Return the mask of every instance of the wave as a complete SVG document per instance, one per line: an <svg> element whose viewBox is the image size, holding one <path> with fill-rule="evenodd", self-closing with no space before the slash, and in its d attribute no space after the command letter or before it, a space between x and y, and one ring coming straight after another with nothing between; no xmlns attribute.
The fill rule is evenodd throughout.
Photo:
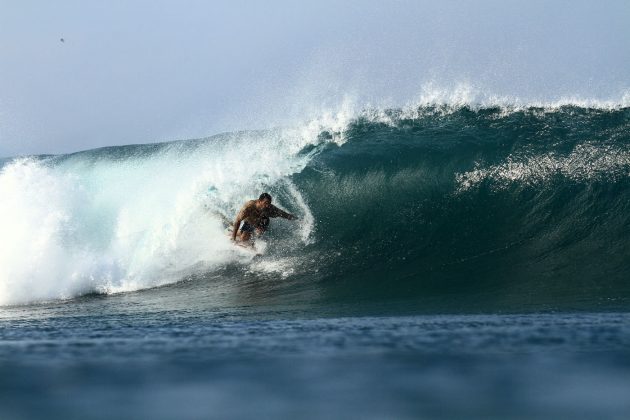
<svg viewBox="0 0 630 420"><path fill-rule="evenodd" d="M350 118L346 113L297 128L229 133L205 139L156 144L105 148L68 155L22 158L5 162L0 174L0 228L5 239L0 246L0 305L67 298L93 292L111 293L142 289L175 282L194 274L219 272L228 265L244 268L229 271L230 275L288 277L287 296L298 290L317 291L318 300L335 301L408 299L466 305L502 302L506 307L557 308L625 302L630 296L629 276L630 110L627 106L515 106L424 103L416 107L364 110ZM270 191L279 205L301 216L297 225L276 222L268 238L267 256L260 263L235 250L225 235L222 217L231 218L243 202L264 191Z"/></svg>

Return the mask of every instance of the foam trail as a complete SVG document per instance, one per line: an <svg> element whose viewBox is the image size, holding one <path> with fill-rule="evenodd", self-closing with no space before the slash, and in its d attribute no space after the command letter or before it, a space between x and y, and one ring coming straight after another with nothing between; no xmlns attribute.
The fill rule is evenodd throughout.
<svg viewBox="0 0 630 420"><path fill-rule="evenodd" d="M300 226L300 239L305 245L313 242L312 234L314 233L314 218L311 212L302 195L295 186L294 184L288 181L286 185L288 191L295 199L296 204L300 210L301 215Z"/></svg>
<svg viewBox="0 0 630 420"><path fill-rule="evenodd" d="M577 146L570 154L563 156L553 153L548 153L530 156L510 155L504 163L487 167L478 166L473 170L464 173L456 174L456 180L459 186L458 191L463 192L479 185L485 181L492 181L494 189L506 189L515 184L532 186L538 184L548 183L554 176L562 176L574 181L595 180L614 180L626 177L630 174L630 152L624 147L619 146L582 144Z"/></svg>

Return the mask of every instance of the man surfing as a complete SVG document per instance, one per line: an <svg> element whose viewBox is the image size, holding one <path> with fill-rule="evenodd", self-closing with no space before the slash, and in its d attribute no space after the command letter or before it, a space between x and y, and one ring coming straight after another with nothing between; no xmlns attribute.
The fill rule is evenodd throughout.
<svg viewBox="0 0 630 420"><path fill-rule="evenodd" d="M240 242L244 244L251 243L252 239L252 235L255 231L260 236L267 230L271 218L280 217L290 220L296 220L297 217L278 208L271 204L273 198L267 193L262 193L257 200L251 200L246 203L239 212L233 225L232 240L235 242L238 236Z"/></svg>

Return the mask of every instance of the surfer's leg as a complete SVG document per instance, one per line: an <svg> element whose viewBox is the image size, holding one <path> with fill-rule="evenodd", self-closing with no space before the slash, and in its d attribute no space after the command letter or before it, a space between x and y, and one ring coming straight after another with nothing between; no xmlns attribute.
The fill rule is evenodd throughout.
<svg viewBox="0 0 630 420"><path fill-rule="evenodd" d="M252 233L254 233L254 227L248 223L247 222L243 222L241 226L240 235L241 242L250 242L252 239Z"/></svg>
<svg viewBox="0 0 630 420"><path fill-rule="evenodd" d="M251 240L251 232L247 231L241 231L240 234L240 240L243 242L247 242Z"/></svg>

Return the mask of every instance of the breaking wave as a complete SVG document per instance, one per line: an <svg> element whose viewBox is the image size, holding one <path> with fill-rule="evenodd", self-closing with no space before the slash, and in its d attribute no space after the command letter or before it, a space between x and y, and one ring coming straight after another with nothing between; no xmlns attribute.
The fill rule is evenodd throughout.
<svg viewBox="0 0 630 420"><path fill-rule="evenodd" d="M212 272L228 276L272 276L288 279L276 292L280 299L300 291L316 291L317 300L337 301L402 299L483 307L500 302L505 308L577 308L623 301L630 297L630 218L630 109L627 105L549 104L542 106L446 105L432 102L403 109L368 109L351 116L342 114L298 128L229 133L204 139L159 144L112 147L67 155L20 158L5 161L0 172L0 228L0 305L73 297L87 293L112 293L149 288ZM273 193L276 203L301 217L297 224L275 220L266 241L267 250L262 263L235 249L225 234L224 220L232 218L241 204L264 190Z"/></svg>

